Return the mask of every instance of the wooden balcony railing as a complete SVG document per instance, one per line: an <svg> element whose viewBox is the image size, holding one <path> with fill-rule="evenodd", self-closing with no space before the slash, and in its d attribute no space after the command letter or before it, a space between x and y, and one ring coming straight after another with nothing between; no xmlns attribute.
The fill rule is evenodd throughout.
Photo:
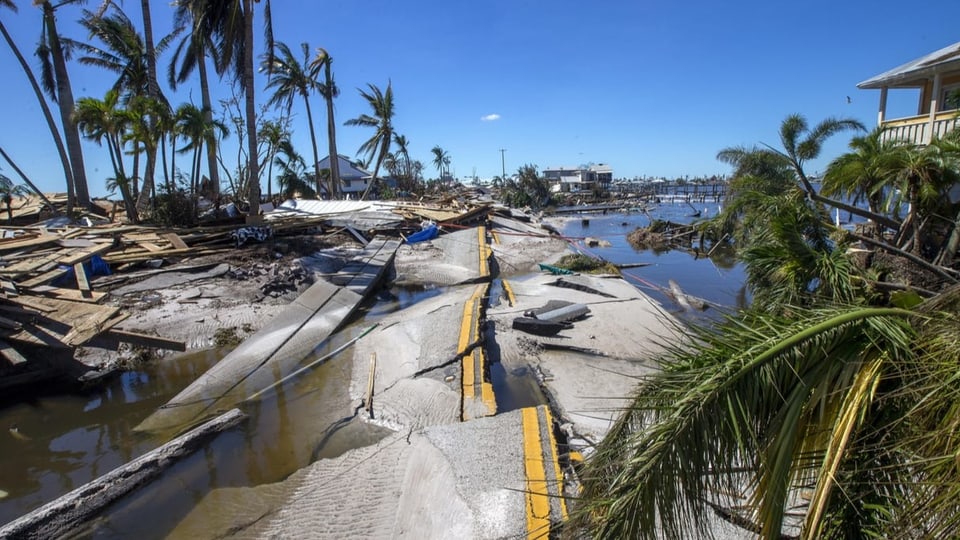
<svg viewBox="0 0 960 540"><path fill-rule="evenodd" d="M930 115L923 115L886 121L881 125L884 129L882 137L884 141L891 140L899 140L919 145L925 145L929 143L933 136L940 137L960 126L960 111L952 110L939 113L935 116L931 131Z"/></svg>

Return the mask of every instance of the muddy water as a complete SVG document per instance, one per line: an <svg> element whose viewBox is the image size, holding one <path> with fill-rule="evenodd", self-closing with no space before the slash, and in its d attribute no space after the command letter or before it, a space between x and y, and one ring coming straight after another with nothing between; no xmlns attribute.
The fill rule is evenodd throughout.
<svg viewBox="0 0 960 540"><path fill-rule="evenodd" d="M240 406L250 417L242 426L216 438L203 452L194 454L171 468L157 481L121 501L80 536L99 538L162 537L213 488L247 486L277 482L316 459L337 456L352 448L369 445L387 434L385 430L354 420L348 397L351 365L348 351ZM6 523L152 449L163 443L131 429L213 365L223 353L210 351L152 363L122 375L102 388L84 395L38 397L31 402L0 408L0 460L0 489L7 494L0 499L0 523ZM301 366L327 355L387 314L439 293L443 290L392 289L365 305L358 321L318 346ZM274 373L277 382L288 373Z"/></svg>

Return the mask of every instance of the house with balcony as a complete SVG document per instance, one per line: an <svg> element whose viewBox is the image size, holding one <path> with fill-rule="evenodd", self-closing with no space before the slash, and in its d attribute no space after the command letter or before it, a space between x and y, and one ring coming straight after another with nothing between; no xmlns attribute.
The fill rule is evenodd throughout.
<svg viewBox="0 0 960 540"><path fill-rule="evenodd" d="M554 186L554 191L563 192L574 192L591 191L595 189L604 190L609 190L613 180L613 170L608 164L598 164L589 166L571 167L546 167L541 174Z"/></svg>
<svg viewBox="0 0 960 540"><path fill-rule="evenodd" d="M960 42L958 42L880 74L858 84L859 89L880 89L880 101L878 115L878 125L884 129L883 140L902 140L922 145L929 143L934 136L940 137L960 126L960 115L954 95L960 96ZM910 89L919 93L915 115L901 118L889 118L887 114L888 90Z"/></svg>
<svg viewBox="0 0 960 540"><path fill-rule="evenodd" d="M338 159L339 172L341 183L341 192L346 196L355 198L364 192L372 179L372 173L364 169L359 163L355 163L345 156L339 154ZM392 188L396 188L396 181L382 171L378 176L379 180ZM327 156L319 161L318 166L321 171L330 170L330 158ZM325 186L322 185L323 195L327 196Z"/></svg>

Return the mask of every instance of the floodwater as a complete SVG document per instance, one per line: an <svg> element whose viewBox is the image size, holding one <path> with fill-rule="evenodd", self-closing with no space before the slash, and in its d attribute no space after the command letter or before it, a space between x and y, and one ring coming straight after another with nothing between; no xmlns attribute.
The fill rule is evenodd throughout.
<svg viewBox="0 0 960 540"><path fill-rule="evenodd" d="M202 450L173 465L159 479L127 496L77 535L86 538L165 537L211 490L227 487L256 486L279 481L317 459L335 457L352 448L369 445L387 435L387 431L356 419L347 398L352 363L348 351L240 407L250 416L242 425L218 436ZM209 368L223 353L208 351L150 363L121 375L105 386L85 394L39 396L30 401L0 407L0 523L6 523L149 451L163 442L131 429ZM643 213L578 216L565 224L564 234L571 237L595 237L611 241L612 247L589 250L614 263L651 263L643 267L624 270L630 281L671 311L680 309L662 291L673 278L687 293L732 308L745 303L742 268L723 257L696 260L690 253L637 251L626 242L626 234L649 221ZM443 292L443 288L394 288L383 290L364 305L356 321L314 351L301 365L326 355L386 315ZM491 372L500 412L545 402L531 372L523 369L505 372L493 350ZM650 213L655 218L689 222L690 207L685 204L664 204ZM491 303L500 302L500 281L495 279L490 294ZM707 214L716 211L715 205L700 209ZM276 381L287 373L275 373Z"/></svg>

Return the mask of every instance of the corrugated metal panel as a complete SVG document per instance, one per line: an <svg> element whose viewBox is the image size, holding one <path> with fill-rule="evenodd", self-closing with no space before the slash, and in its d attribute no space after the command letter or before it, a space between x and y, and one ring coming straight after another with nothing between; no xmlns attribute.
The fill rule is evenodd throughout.
<svg viewBox="0 0 960 540"><path fill-rule="evenodd" d="M861 89L878 89L884 86L893 86L897 84L902 84L906 86L919 85L919 79L923 79L949 65L954 63L960 68L960 41L917 59L911 61L873 77L858 84L857 87Z"/></svg>

